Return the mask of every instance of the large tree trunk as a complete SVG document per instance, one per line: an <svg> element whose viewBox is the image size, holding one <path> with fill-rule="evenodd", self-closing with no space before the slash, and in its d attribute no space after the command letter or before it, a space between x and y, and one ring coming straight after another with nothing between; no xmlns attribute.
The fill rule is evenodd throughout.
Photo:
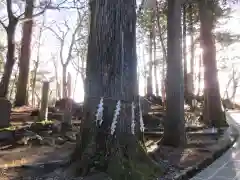
<svg viewBox="0 0 240 180"><path fill-rule="evenodd" d="M21 45L21 53L19 61L20 65L19 70L19 74L17 86L17 90L15 100L15 106L22 106L27 104L28 103L27 98L27 89L29 73L30 52L31 41L33 24L32 15L33 17L33 11L34 1L32 0L28 0L26 1L25 14L25 18L28 20L24 22L23 27L23 33Z"/></svg>
<svg viewBox="0 0 240 180"><path fill-rule="evenodd" d="M168 33L167 63L166 94L167 94L166 98L167 102L166 109L166 119L164 122L164 130L163 143L166 145L175 146L179 146L184 145L186 140L185 131L184 108L184 82L182 69L181 46L181 1L177 0L168 0L168 11L167 15L168 15L167 21Z"/></svg>
<svg viewBox="0 0 240 180"><path fill-rule="evenodd" d="M138 92L137 83L136 37L136 23L135 0L119 0L115 1L109 0L103 0L99 1L90 1L91 19L88 52L85 86L85 118L83 122L81 133L79 137L77 146L73 156L71 169L77 170L76 172L86 175L93 169L95 170L107 172L112 179L116 180L129 179L127 180L144 179L149 179L151 175L156 176L154 172L156 167L146 154L144 150L140 145L136 136L131 133L131 103L134 102L138 110L137 96ZM96 119L95 115L97 111L96 107L99 102L102 96L104 101L103 121L102 125L96 125ZM116 130L112 136L110 133L110 127L112 122L117 101L121 101L120 113L117 119ZM134 113L137 115L135 119L137 125L139 120L138 113ZM142 174L143 170L148 173ZM139 131L135 129L136 134Z"/></svg>
<svg viewBox="0 0 240 180"><path fill-rule="evenodd" d="M8 46L7 45L8 50L7 53L7 60L4 67L4 72L1 80L0 87L0 97L6 97L8 92L9 84L13 67L15 62L15 36L15 31L17 23L17 20L13 18L9 20L9 25L7 28L7 40Z"/></svg>
<svg viewBox="0 0 240 180"><path fill-rule="evenodd" d="M224 124L225 120L223 111L221 105L221 100L219 88L217 69L216 54L216 50L214 37L212 32L214 25L214 13L211 8L213 4L213 1L208 1L204 0L199 2L200 26L200 30L201 46L203 50L203 54L204 76L204 108L203 115L205 123L211 126L219 126L220 124Z"/></svg>

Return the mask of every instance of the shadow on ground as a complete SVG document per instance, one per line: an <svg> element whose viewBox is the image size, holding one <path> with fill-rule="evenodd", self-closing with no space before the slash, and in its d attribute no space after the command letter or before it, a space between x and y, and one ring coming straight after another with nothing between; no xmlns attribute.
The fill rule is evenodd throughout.
<svg viewBox="0 0 240 180"><path fill-rule="evenodd" d="M9 168L2 167L0 170L1 176L0 174L0 179L23 180L33 180L40 179L41 176L53 172L57 168L64 164L68 161L70 155L75 146L74 144L68 144L66 143L65 147L52 148L48 147L25 147L13 150L12 158L10 158L11 154L9 153L4 155L0 153L2 164Z"/></svg>

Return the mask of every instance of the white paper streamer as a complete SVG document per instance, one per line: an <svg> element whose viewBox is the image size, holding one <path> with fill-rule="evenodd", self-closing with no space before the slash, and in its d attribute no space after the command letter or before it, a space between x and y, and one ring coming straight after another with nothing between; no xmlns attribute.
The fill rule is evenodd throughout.
<svg viewBox="0 0 240 180"><path fill-rule="evenodd" d="M132 117L131 126L131 130L132 134L135 134L135 106L133 101L132 103Z"/></svg>
<svg viewBox="0 0 240 180"><path fill-rule="evenodd" d="M100 127L103 121L103 109L104 111L103 104L103 97L101 97L100 102L98 106L97 112L96 115L96 125L100 125Z"/></svg>
<svg viewBox="0 0 240 180"><path fill-rule="evenodd" d="M145 130L144 125L142 113L140 101L140 97L139 100L139 109L140 123L140 131L143 132L144 132L144 128Z"/></svg>
<svg viewBox="0 0 240 180"><path fill-rule="evenodd" d="M111 126L111 135L113 135L115 131L117 122L117 118L120 113L121 105L120 99L117 103L116 108L113 119Z"/></svg>

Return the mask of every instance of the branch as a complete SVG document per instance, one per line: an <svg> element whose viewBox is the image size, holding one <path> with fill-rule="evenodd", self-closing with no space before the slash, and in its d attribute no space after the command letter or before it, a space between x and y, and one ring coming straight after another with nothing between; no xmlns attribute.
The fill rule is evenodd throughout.
<svg viewBox="0 0 240 180"><path fill-rule="evenodd" d="M62 36L61 36L54 30L50 27L45 27L52 32L59 41L60 43L60 49L59 53L62 66L63 64L64 66L63 57L63 52L65 37L67 34L68 33L65 33L62 31L58 25L56 25L56 26L60 32L61 34L62 32Z"/></svg>
<svg viewBox="0 0 240 180"><path fill-rule="evenodd" d="M75 61L71 61L74 69L78 72L80 73L83 72L79 70L82 69L84 69L79 67L80 61L80 60L78 57L77 60L78 58L77 63Z"/></svg>
<svg viewBox="0 0 240 180"><path fill-rule="evenodd" d="M138 17L141 13L142 9L143 9L146 2L146 0L142 0L140 5L137 11L137 15Z"/></svg>
<svg viewBox="0 0 240 180"><path fill-rule="evenodd" d="M63 21L65 22L63 23L66 28L66 32L64 32L56 23L56 26L61 34L62 35L60 35L50 27L45 27L48 29L53 33L60 42L60 57L61 63L63 66L67 66L72 58L72 53L75 42L80 38L76 39L76 35L78 32L81 26L87 12L88 11L84 11L84 13L80 19L78 24L73 33L71 37L71 42L69 47L67 56L66 61L67 62L64 62L63 57L63 50L65 42L66 37L68 33L69 33L71 29L68 24L67 21Z"/></svg>
<svg viewBox="0 0 240 180"><path fill-rule="evenodd" d="M21 22L23 22L31 20L31 19L39 16L45 13L47 9L48 10L59 10L65 8L60 6L68 1L66 0L65 0L57 5L56 6L52 5L52 0L48 0L50 1L43 7L39 7L41 8L43 9L39 12L33 15L32 18L27 18L21 17L25 14L23 13L17 17ZM85 7L83 7L79 8L74 6L75 7L70 7L67 9L81 9ZM38 7L34 7L34 8L38 8Z"/></svg>
<svg viewBox="0 0 240 180"><path fill-rule="evenodd" d="M55 6L51 4L48 6L48 9L53 10L60 10L60 6L69 0L64 0L64 1Z"/></svg>
<svg viewBox="0 0 240 180"><path fill-rule="evenodd" d="M82 78L83 79L84 79L83 76L84 78L86 68L84 67L80 67L79 63L80 65L80 59L79 56L77 62L73 61L71 61L73 68L78 72L76 73L80 73Z"/></svg>
<svg viewBox="0 0 240 180"><path fill-rule="evenodd" d="M164 57L164 61L168 60L167 59L167 49L166 49L162 35L162 30L159 20L160 22L160 16L158 4L156 4L156 11L157 25L159 33L160 42L162 47Z"/></svg>
<svg viewBox="0 0 240 180"><path fill-rule="evenodd" d="M81 26L87 12L88 11L85 11L80 20L72 35L71 43L69 49L67 59L65 63L65 65L68 65L72 57L72 51L74 44L76 41L75 37L77 33Z"/></svg>
<svg viewBox="0 0 240 180"><path fill-rule="evenodd" d="M49 0L49 2L43 7L41 11L35 14L33 14L31 18L25 18L21 16L23 16L25 12L21 14L16 18L20 20L19 21L23 22L31 20L34 18L39 16L45 13L46 10L49 9L50 5L51 7L51 0Z"/></svg>
<svg viewBox="0 0 240 180"><path fill-rule="evenodd" d="M50 27L46 26L46 29L50 30L56 37L59 41L62 41L63 39L61 36L60 37L56 31L55 31Z"/></svg>
<svg viewBox="0 0 240 180"><path fill-rule="evenodd" d="M12 19L17 19L14 15L12 11L12 0L7 0L7 12L9 21L14 20Z"/></svg>
<svg viewBox="0 0 240 180"><path fill-rule="evenodd" d="M63 56L63 55L64 41L64 40L60 42L60 52L59 52L61 64L64 65Z"/></svg>
<svg viewBox="0 0 240 180"><path fill-rule="evenodd" d="M0 23L5 30L7 31L7 27L0 19Z"/></svg>
<svg viewBox="0 0 240 180"><path fill-rule="evenodd" d="M46 21L45 16L44 14L40 29L39 30L38 42L37 51L37 61L39 64L40 60L40 48L42 44L41 43L42 36L44 31L44 29L45 19Z"/></svg>
<svg viewBox="0 0 240 180"><path fill-rule="evenodd" d="M66 34L67 36L67 34L70 30L71 29L67 23L67 20L65 20L63 24L64 24L64 25L67 29L65 33L62 31L61 31L59 26L57 25L59 29L59 31L63 32L63 34Z"/></svg>
<svg viewBox="0 0 240 180"><path fill-rule="evenodd" d="M74 5L72 6L61 6L64 4L69 0L65 0L60 3L56 5L52 4L49 5L47 9L52 10L56 10L60 11L62 9L75 9L80 10L86 7L85 5L81 6L82 7L77 7L77 5L74 0Z"/></svg>

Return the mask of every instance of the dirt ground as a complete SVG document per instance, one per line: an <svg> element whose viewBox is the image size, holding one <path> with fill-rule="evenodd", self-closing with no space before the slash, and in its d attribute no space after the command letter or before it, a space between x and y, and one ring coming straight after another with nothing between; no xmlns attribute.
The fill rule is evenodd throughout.
<svg viewBox="0 0 240 180"><path fill-rule="evenodd" d="M218 139L216 134L207 134L203 132L196 135L188 135L188 144L185 148L179 149L167 147L158 144L161 138L162 137L148 137L146 143L147 148L149 153L152 158L164 166L166 171L164 179L169 179L173 177L183 171L194 166L200 162L204 159L211 156L217 150L221 149L224 143L218 143ZM62 145L55 146L45 145L31 146L27 145L11 149L12 150L4 150L0 151L0 165L1 171L0 180L27 180L26 177L33 173L32 169L27 166L24 168L11 168L23 165L43 163L55 162L67 159L74 148L75 143L71 142L66 142ZM46 173L45 169L43 172L37 172L40 173ZM51 172L51 168L47 170ZM35 178L28 178L33 180ZM33 177L32 175L29 177Z"/></svg>
<svg viewBox="0 0 240 180"><path fill-rule="evenodd" d="M0 152L0 164L1 172L0 179L2 180L7 179L5 180L10 180L15 179L15 180L23 178L23 174L28 174L30 170L26 167L29 165L40 164L45 163L56 162L64 160L67 160L68 158L75 146L75 144L73 143L66 142L64 145L56 147L48 146L39 146L35 147L33 146L29 146L19 147L11 150ZM18 167L23 165L27 168L12 168L14 167Z"/></svg>
<svg viewBox="0 0 240 180"><path fill-rule="evenodd" d="M46 143L32 143L22 144L15 147L13 146L4 146L0 144L0 180L41 180L37 177L52 172L58 166L46 166L48 165L41 166L38 164L51 163L56 163L67 160L69 156L74 149L76 141L76 139L72 138L72 134L78 132L79 128L79 123L74 123L76 124L69 136L61 138L61 136L57 133L54 134L51 130L46 130L35 132L34 133L38 134L45 139L40 142L47 140ZM145 135L147 151L152 158L162 166L165 171L164 176L160 177L159 180L170 180L179 174L195 166L207 158L212 156L217 151L226 146L226 144L230 143L229 139L224 139L223 135L220 136L214 132L211 133L211 130L200 131L195 128L188 130L187 135L187 145L183 148L174 148L163 146L159 143L162 135L162 115L154 113L154 117L159 116L156 118L147 118L150 131ZM186 117L186 126L193 126L198 128L200 127L195 118L191 116ZM31 123L20 123L15 120L14 123L21 126ZM57 180L57 178L49 178L52 180ZM152 127L158 127L153 130ZM155 135L154 131L158 131ZM35 164L37 168L33 168ZM219 138L222 141L219 143ZM58 123L54 125L58 126ZM152 130L153 134L150 134ZM62 143L59 143L60 139Z"/></svg>
<svg viewBox="0 0 240 180"><path fill-rule="evenodd" d="M155 141L156 143L148 141L148 146L149 154L155 161L160 163L166 170L165 175L161 179L167 180L168 179L172 179L178 175L183 173L197 166L205 160L213 157L216 153L220 151L228 145L233 141L233 139L229 140L228 136L224 135L225 130L220 136L216 133L203 132L198 133L194 132L189 132L187 136L187 145L183 148L176 148L164 146L160 144L160 139L157 141L155 137Z"/></svg>

